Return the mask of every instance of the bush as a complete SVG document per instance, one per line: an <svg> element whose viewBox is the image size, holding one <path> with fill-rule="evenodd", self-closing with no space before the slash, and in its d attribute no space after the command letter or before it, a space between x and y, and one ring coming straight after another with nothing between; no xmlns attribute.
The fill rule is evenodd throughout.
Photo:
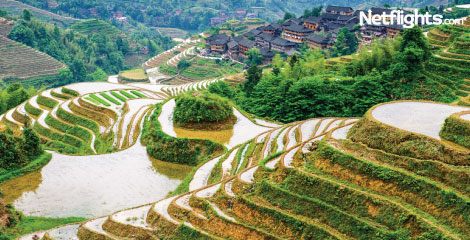
<svg viewBox="0 0 470 240"><path fill-rule="evenodd" d="M142 137L142 141L147 147L147 152L154 158L164 161L195 166L199 163L212 158L222 153L225 149L223 145L209 140L198 139L176 138L165 134L162 130L158 118L160 114L163 103L158 103L156 109L150 120L145 119Z"/></svg>
<svg viewBox="0 0 470 240"><path fill-rule="evenodd" d="M228 101L214 94L206 93L201 94L201 93L194 92L180 95L176 98L176 105L174 113L174 121L177 123L195 123L208 122L213 123L225 121L229 119L233 114L232 107Z"/></svg>

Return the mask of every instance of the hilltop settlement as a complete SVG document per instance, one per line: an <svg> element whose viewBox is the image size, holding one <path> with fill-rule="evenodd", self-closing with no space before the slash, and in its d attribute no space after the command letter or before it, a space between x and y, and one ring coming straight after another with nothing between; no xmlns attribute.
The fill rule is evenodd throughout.
<svg viewBox="0 0 470 240"><path fill-rule="evenodd" d="M253 29L241 35L235 36L228 36L226 33L216 34L206 38L207 48L206 53L220 55L234 59L242 59L247 57L247 50L254 48L258 48L263 58L264 63L270 62L276 53L279 53L291 56L296 53L296 48L305 43L310 49L325 49L332 46L337 40L337 36L341 29L346 28L358 38L362 43L370 43L373 39L392 38L399 34L403 27L400 25L383 25L379 26L371 25L359 26L360 18L359 20L360 13L365 10L354 10L350 7L334 6L328 6L325 11L319 16L312 16L286 19L283 23L275 22ZM393 9L374 7L370 9L373 15L385 13L389 14Z"/></svg>

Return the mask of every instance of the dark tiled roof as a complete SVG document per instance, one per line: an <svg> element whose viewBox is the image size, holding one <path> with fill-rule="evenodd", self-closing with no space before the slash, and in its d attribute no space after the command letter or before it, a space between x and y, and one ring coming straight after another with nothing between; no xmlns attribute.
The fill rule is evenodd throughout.
<svg viewBox="0 0 470 240"><path fill-rule="evenodd" d="M353 18L355 18L355 16L351 15L341 15L338 17L338 21L348 21L352 19Z"/></svg>
<svg viewBox="0 0 470 240"><path fill-rule="evenodd" d="M276 29L270 25L266 26L265 26L263 30L266 31L275 31Z"/></svg>
<svg viewBox="0 0 470 240"><path fill-rule="evenodd" d="M211 42L215 41L222 41L229 42L227 41L231 38L224 33L220 34L218 34L210 36L211 37L206 38L206 41L213 43Z"/></svg>
<svg viewBox="0 0 470 240"><path fill-rule="evenodd" d="M243 39L243 40L239 42L239 45L246 47L250 49L254 47L255 45L256 44L252 41L247 39Z"/></svg>
<svg viewBox="0 0 470 240"><path fill-rule="evenodd" d="M329 23L325 23L320 27L327 31L331 31L336 29L341 28L345 26L345 24L338 23L334 23L330 22Z"/></svg>
<svg viewBox="0 0 470 240"><path fill-rule="evenodd" d="M275 37L272 35L267 33L263 33L259 35L258 34L257 38L260 38L266 41L270 41L274 39Z"/></svg>
<svg viewBox="0 0 470 240"><path fill-rule="evenodd" d="M244 34L244 35L248 37L249 36L256 36L262 33L263 32L257 29L252 29L252 30Z"/></svg>
<svg viewBox="0 0 470 240"><path fill-rule="evenodd" d="M374 7L370 8L370 9L374 15L377 14L381 15L381 14L385 12L386 14L390 14L392 10L390 9L383 8L377 7Z"/></svg>
<svg viewBox="0 0 470 240"><path fill-rule="evenodd" d="M274 22L269 25L275 29L281 29L282 27L282 25L278 23Z"/></svg>
<svg viewBox="0 0 470 240"><path fill-rule="evenodd" d="M325 37L322 36L315 33L313 33L309 35L306 39L316 43L323 44L331 44L333 42L332 39Z"/></svg>
<svg viewBox="0 0 470 240"><path fill-rule="evenodd" d="M334 21L338 20L339 16L342 16L338 14L331 14L325 13L321 15L322 20L325 21Z"/></svg>
<svg viewBox="0 0 470 240"><path fill-rule="evenodd" d="M297 25L301 24L301 21L300 20L296 18L294 18L286 20L283 24L283 26Z"/></svg>
<svg viewBox="0 0 470 240"><path fill-rule="evenodd" d="M233 41L237 42L237 43L244 39L244 37L240 35L240 36L233 37Z"/></svg>
<svg viewBox="0 0 470 240"><path fill-rule="evenodd" d="M320 21L323 19L321 17L317 17L312 16L308 17L306 20L305 18L305 22L316 24L321 22Z"/></svg>
<svg viewBox="0 0 470 240"><path fill-rule="evenodd" d="M285 28L285 30L286 30L299 33L309 33L314 31L310 29L305 27L302 25L291 25Z"/></svg>
<svg viewBox="0 0 470 240"><path fill-rule="evenodd" d="M334 6L329 5L328 7L327 5L326 11L329 12L333 11L340 12L353 12L354 10L350 7Z"/></svg>
<svg viewBox="0 0 470 240"><path fill-rule="evenodd" d="M258 49L260 50L260 54L264 57L266 58L270 58L274 57L275 53L269 50L270 49L263 48Z"/></svg>
<svg viewBox="0 0 470 240"><path fill-rule="evenodd" d="M290 46L295 46L295 43L289 41L278 37L277 37L271 41L271 45L272 44L279 46L285 47Z"/></svg>
<svg viewBox="0 0 470 240"><path fill-rule="evenodd" d="M239 43L238 45L238 42L231 40L233 41L230 41L227 45L229 49L234 49L232 48L238 47Z"/></svg>

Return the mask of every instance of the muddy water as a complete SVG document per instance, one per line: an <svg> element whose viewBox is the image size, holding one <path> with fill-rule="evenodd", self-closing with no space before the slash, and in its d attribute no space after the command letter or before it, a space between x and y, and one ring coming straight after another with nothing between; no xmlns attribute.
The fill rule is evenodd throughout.
<svg viewBox="0 0 470 240"><path fill-rule="evenodd" d="M223 130L217 131L192 130L181 128L175 127L174 130L175 131L178 138L185 138L183 137L190 138L203 139L207 139L227 145L230 141L233 135L234 130L232 129Z"/></svg>
<svg viewBox="0 0 470 240"><path fill-rule="evenodd" d="M144 147L138 142L132 147L124 151L105 155L81 156L69 156L53 153L53 157L49 164L39 171L10 181L0 186L4 192L8 202L12 202L18 210L29 216L62 217L76 216L81 217L95 217L105 215L121 209L128 208L156 201L163 198L171 191L177 187L186 174L190 172L191 168L181 166L150 159L147 155Z"/></svg>
<svg viewBox="0 0 470 240"><path fill-rule="evenodd" d="M180 138L187 137L187 138L208 139L224 144L226 147L231 148L246 141L255 137L261 133L269 130L272 128L258 125L254 123L243 115L235 108L233 108L233 112L237 120L232 129L219 131L199 130L191 130L174 127L173 122L173 114L176 104L174 99L164 104L162 108L162 111L158 119L160 122L163 131L168 135Z"/></svg>

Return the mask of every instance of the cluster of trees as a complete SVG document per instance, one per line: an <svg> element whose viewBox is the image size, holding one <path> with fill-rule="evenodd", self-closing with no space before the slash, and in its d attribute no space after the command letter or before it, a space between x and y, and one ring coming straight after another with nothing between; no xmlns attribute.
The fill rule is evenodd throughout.
<svg viewBox="0 0 470 240"><path fill-rule="evenodd" d="M67 65L69 69L61 70L58 84L62 85L74 82L103 80L107 75L104 73L112 74L131 67L125 65L125 56L131 54L131 52L129 40L120 36L110 36L99 32L87 35L81 34L71 29L64 30L54 25L42 22L33 18L30 10L24 10L22 18L17 21L8 36L11 39L25 44L46 53ZM137 29L135 37L149 47L149 54L156 54L171 45L171 40L166 38L157 41L146 38L156 36Z"/></svg>
<svg viewBox="0 0 470 240"><path fill-rule="evenodd" d="M315 117L344 116L361 116L371 107L382 102L401 99L422 99L448 102L456 99L451 90L440 83L434 82L426 77L424 67L431 55L430 48L420 28L416 27L404 31L403 36L396 40L381 40L373 45L370 49L363 49L357 58L350 64L344 64L336 73L326 69L324 55L319 51L308 50L298 57L294 56L286 61L279 56L274 57L272 64L272 71L263 73L261 68L253 64L245 73L247 81L234 91L230 91L226 85L219 83L210 87L209 91L234 99L238 105L248 112L285 122L291 122Z"/></svg>
<svg viewBox="0 0 470 240"><path fill-rule="evenodd" d="M10 171L18 169L27 165L36 158L43 153L43 151L40 145L40 140L36 133L30 128L25 128L20 136L14 135L12 131L8 129L4 132L0 132L0 172L5 173L5 171Z"/></svg>
<svg viewBox="0 0 470 240"><path fill-rule="evenodd" d="M176 123L202 123L200 122L210 123L221 122L226 120L233 115L232 107L227 100L220 97L214 94L206 93L198 93L197 92L180 95L176 98L176 105L173 118Z"/></svg>
<svg viewBox="0 0 470 240"><path fill-rule="evenodd" d="M330 50L333 57L343 56L345 55L349 55L357 51L357 49L359 45L359 40L355 33L352 32L346 27L340 29L337 36L337 40L334 44L332 48Z"/></svg>
<svg viewBox="0 0 470 240"><path fill-rule="evenodd" d="M22 83L12 83L3 90L0 89L0 115L4 113L10 109L15 107L19 105L21 103L25 101L36 94L37 90L33 88L26 89L20 84Z"/></svg>

